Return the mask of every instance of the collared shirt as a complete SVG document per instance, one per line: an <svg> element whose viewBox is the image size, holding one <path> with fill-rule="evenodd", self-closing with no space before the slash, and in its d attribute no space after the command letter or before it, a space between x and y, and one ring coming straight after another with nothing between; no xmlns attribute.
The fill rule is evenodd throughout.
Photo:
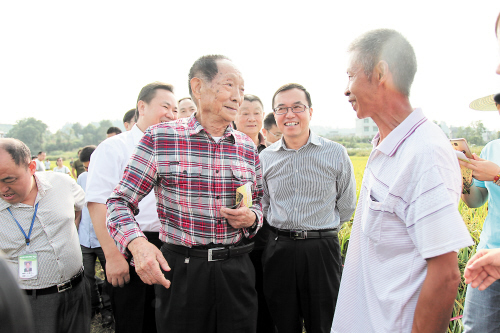
<svg viewBox="0 0 500 333"><path fill-rule="evenodd" d="M93 226L87 206L85 205L82 210L81 219L79 225L78 232L80 244L88 248L99 248L100 244L94 230ZM84 190L86 187L88 172L84 172L78 177L77 182Z"/></svg>
<svg viewBox="0 0 500 333"><path fill-rule="evenodd" d="M36 165L36 169L37 173L39 171L45 171L46 169L44 163L37 158L35 159Z"/></svg>
<svg viewBox="0 0 500 333"><path fill-rule="evenodd" d="M22 289L35 289L46 288L66 281L78 273L82 266L82 256L75 223L75 210L80 211L84 204L84 193L80 186L69 176L58 173L44 172L34 174L38 189L35 201L35 206L38 202L38 208L30 240L30 252L36 252L38 256L38 278L33 280L18 280ZM35 207L21 203L12 204L0 199L0 249L6 254L8 264L17 275L18 256L26 253L26 244L24 235L7 209L8 207L27 235L28 235Z"/></svg>
<svg viewBox="0 0 500 333"><path fill-rule="evenodd" d="M269 224L275 228L290 230L312 230L337 228L342 222L349 221L354 211L356 203L356 187L352 164L344 147L337 143L318 136L311 131L307 143L297 150L287 148L282 138L263 151L260 155L263 167L264 194L263 205L263 210Z"/></svg>
<svg viewBox="0 0 500 333"><path fill-rule="evenodd" d="M157 209L162 226L160 232L160 239L165 242L187 246L214 244L235 244L245 237L253 236L262 224L261 200L262 194L262 176L259 158L254 144L249 137L229 126L219 141L216 143L195 117L196 113L191 117L150 127L145 133L131 158L121 181L108 200L108 228L113 238L122 245L121 250L123 254L128 243L137 237L144 236L133 217L137 210L139 201L154 188L157 201ZM248 182L252 183L252 196L253 204L250 208L258 217L258 228L251 233L247 228L235 229L221 215L220 211L222 207L234 206L236 197L236 189Z"/></svg>
<svg viewBox="0 0 500 333"><path fill-rule="evenodd" d="M135 124L131 130L122 133L109 138L100 143L96 150L92 153L89 165L89 172L86 189L86 202L92 202L104 204L120 181L129 160L133 153L136 146L142 138L143 132ZM156 203L154 193L150 193L140 202L139 207L140 212L135 218L139 225L142 231L151 232L158 232L160 228L160 222L156 209Z"/></svg>
<svg viewBox="0 0 500 333"><path fill-rule="evenodd" d="M485 188L488 190L488 213L484 222L480 237L480 241L476 249L483 249L500 248L500 187L491 181L480 181L474 178L474 186ZM488 143L481 152L480 157L493 162L498 165L500 165L500 139L496 139Z"/></svg>
<svg viewBox="0 0 500 333"><path fill-rule="evenodd" d="M332 328L332 332L411 332L414 313L422 285L426 277L427 269L426 259L442 255L473 244L472 240L458 210L462 180L456 156L442 130L435 124L427 120L420 109L416 109L379 144L379 134L372 140L373 146L364 174L351 234Z"/></svg>

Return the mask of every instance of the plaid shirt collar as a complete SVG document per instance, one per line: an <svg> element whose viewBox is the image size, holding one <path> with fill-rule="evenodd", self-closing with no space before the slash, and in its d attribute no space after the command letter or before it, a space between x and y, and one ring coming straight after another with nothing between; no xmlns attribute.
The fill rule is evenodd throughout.
<svg viewBox="0 0 500 333"><path fill-rule="evenodd" d="M187 132L189 133L189 137L200 133L204 128L199 122L196 117L197 111L190 116L192 117L187 118ZM232 141L234 144L235 140L234 133L235 131L231 125L228 125L221 139L222 140L227 137L232 137ZM209 136L212 136L206 131L205 129L205 133Z"/></svg>

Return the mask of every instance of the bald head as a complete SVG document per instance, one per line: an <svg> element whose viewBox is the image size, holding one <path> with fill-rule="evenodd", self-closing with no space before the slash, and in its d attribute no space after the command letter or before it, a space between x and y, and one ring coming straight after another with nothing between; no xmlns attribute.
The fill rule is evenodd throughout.
<svg viewBox="0 0 500 333"><path fill-rule="evenodd" d="M8 153L12 158L17 166L23 166L27 167L31 161L31 153L28 147L21 141L16 139L10 138L0 138L0 149Z"/></svg>

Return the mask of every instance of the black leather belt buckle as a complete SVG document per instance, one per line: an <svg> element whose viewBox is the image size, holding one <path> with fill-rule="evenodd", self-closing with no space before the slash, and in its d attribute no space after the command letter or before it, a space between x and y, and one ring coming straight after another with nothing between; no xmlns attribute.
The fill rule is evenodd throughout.
<svg viewBox="0 0 500 333"><path fill-rule="evenodd" d="M71 281L66 281L68 282L62 283L57 285L57 289L58 293L64 292L68 290L72 289L73 286L72 285Z"/></svg>
<svg viewBox="0 0 500 333"><path fill-rule="evenodd" d="M223 247L220 247L216 248L208 249L208 260L209 262L223 260L228 258L228 250Z"/></svg>
<svg viewBox="0 0 500 333"><path fill-rule="evenodd" d="M301 239L306 239L307 237L307 231L290 230L290 238L294 239L292 240Z"/></svg>

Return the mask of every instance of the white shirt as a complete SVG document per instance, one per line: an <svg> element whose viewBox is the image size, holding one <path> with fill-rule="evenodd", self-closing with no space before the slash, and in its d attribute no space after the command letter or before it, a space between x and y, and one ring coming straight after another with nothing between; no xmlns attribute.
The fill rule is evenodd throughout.
<svg viewBox="0 0 500 333"><path fill-rule="evenodd" d="M22 289L35 289L46 288L66 281L78 273L82 266L82 255L75 222L75 211L81 210L84 204L84 193L81 187L70 177L58 173L48 172L34 173L38 191L35 201L35 206L38 202L38 208L30 239L30 252L36 252L38 256L38 278L31 280L20 280L19 283ZM26 246L25 237L6 208L10 208L12 214L28 236L35 207L22 203L12 204L0 199L0 249L6 254L8 265L17 273L18 256L26 253Z"/></svg>
<svg viewBox="0 0 500 333"><path fill-rule="evenodd" d="M35 159L36 165L36 171L45 171L46 169L44 163L37 158Z"/></svg>
<svg viewBox="0 0 500 333"><path fill-rule="evenodd" d="M86 190L86 202L94 202L104 204L121 179L129 160L133 153L136 146L144 134L135 124L132 129L104 140L92 154L89 166ZM143 232L159 232L160 227L160 223L156 209L155 193L152 190L139 204L139 213L135 218Z"/></svg>
<svg viewBox="0 0 500 333"><path fill-rule="evenodd" d="M63 173L69 175L70 173L70 172L69 168L63 165L60 169L57 165L53 170L55 172Z"/></svg>
<svg viewBox="0 0 500 333"><path fill-rule="evenodd" d="M332 328L331 332L411 332L414 313L421 288L426 276L427 266L426 260L473 244L472 240L458 210L458 204L461 192L461 176L458 162L449 142L440 128L426 119L421 110L417 109L412 113L377 146L379 134L372 141L374 148L371 153L365 170L352 230Z"/></svg>

